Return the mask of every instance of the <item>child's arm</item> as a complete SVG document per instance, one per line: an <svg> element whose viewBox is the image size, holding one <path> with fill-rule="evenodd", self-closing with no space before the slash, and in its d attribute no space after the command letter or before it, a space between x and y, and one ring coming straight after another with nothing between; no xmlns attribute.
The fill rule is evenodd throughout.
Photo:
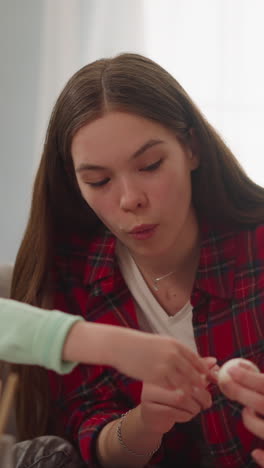
<svg viewBox="0 0 264 468"><path fill-rule="evenodd" d="M94 364L108 365L113 367L135 379L167 386L176 386L184 379L192 381L194 385L200 385L202 374L209 376L211 367L215 365L216 359L208 357L203 359L173 338L165 336L161 336L118 326L84 322L74 324L66 340L63 351L63 359Z"/></svg>
<svg viewBox="0 0 264 468"><path fill-rule="evenodd" d="M77 362L106 365L114 367L133 378L150 382L156 382L160 385L177 385L185 378L197 386L201 379L200 374L208 374L208 366L207 362L174 339L169 337L155 335L120 327L86 322L80 317L57 311L48 311L10 300L0 299L0 359L15 363L36 364L54 370L59 373L69 373Z"/></svg>

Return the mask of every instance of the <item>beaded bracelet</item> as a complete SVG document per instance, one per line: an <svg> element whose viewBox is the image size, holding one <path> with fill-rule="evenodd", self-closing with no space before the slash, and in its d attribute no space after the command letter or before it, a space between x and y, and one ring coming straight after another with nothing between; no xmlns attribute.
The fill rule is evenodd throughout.
<svg viewBox="0 0 264 468"><path fill-rule="evenodd" d="M160 442L159 446L150 452L143 454L139 454L135 452L128 448L124 441L122 437L121 428L125 417L129 414L131 410L130 410L123 414L122 414L119 422L117 428L117 437L119 441L123 448L124 448L131 454L136 457L152 457L154 454L160 448L161 444Z"/></svg>

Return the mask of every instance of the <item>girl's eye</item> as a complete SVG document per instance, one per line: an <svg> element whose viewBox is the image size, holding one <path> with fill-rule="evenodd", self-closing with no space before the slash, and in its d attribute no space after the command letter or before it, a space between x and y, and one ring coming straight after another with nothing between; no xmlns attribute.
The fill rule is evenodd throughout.
<svg viewBox="0 0 264 468"><path fill-rule="evenodd" d="M161 159L160 159L154 163L147 166L141 169L140 170L140 171L145 172L149 172L154 171L159 168L163 161L162 157ZM103 186L107 184L110 180L110 178L106 178L96 182L86 182L85 184L95 188L98 188Z"/></svg>
<svg viewBox="0 0 264 468"><path fill-rule="evenodd" d="M163 161L162 157L161 159L160 159L154 163L147 166L139 170L144 171L154 171L159 168Z"/></svg>
<svg viewBox="0 0 264 468"><path fill-rule="evenodd" d="M110 179L108 178L106 178L97 182L87 182L86 184L93 187L100 187L106 185L109 181Z"/></svg>

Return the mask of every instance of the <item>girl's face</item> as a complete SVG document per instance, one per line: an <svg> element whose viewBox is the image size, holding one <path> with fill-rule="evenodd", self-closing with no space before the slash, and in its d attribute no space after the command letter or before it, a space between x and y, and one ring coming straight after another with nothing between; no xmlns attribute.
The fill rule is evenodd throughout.
<svg viewBox="0 0 264 468"><path fill-rule="evenodd" d="M145 256L160 255L175 247L177 241L191 235L189 231L193 225L194 214L191 204L191 173L198 165L198 159L191 149L183 146L171 131L159 124L136 115L120 112L111 112L81 128L72 139L72 156L78 184L83 197L96 214L115 236L128 247L132 254Z"/></svg>

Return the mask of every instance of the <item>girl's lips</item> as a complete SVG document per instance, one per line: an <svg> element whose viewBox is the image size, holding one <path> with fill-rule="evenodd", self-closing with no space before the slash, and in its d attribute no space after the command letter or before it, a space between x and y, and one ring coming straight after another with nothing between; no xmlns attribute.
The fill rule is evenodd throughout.
<svg viewBox="0 0 264 468"><path fill-rule="evenodd" d="M129 233L132 237L138 240L143 240L151 238L153 236L156 229L157 225L143 225L135 227L132 231L129 232Z"/></svg>

